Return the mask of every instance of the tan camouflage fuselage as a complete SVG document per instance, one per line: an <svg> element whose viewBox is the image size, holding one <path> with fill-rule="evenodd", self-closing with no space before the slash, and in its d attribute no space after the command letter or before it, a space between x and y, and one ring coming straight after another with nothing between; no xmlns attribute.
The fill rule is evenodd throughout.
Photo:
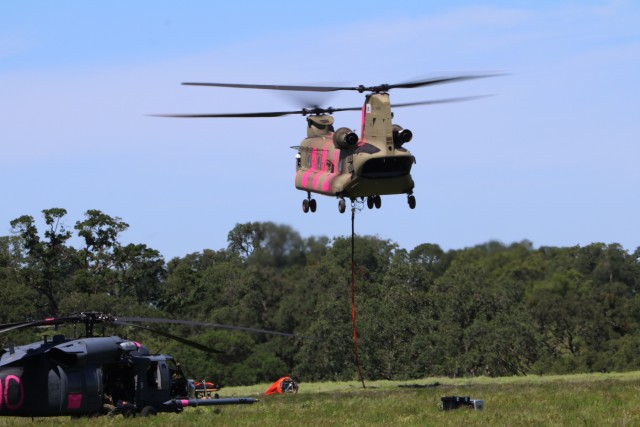
<svg viewBox="0 0 640 427"><path fill-rule="evenodd" d="M362 130L357 144L348 148L339 148L334 139L333 116L317 116L309 117L308 137L302 141L298 149L296 168L295 185L299 190L350 199L369 197L377 195L412 194L414 183L409 171L416 160L411 153L400 145L394 143L391 108L388 93L374 93L366 96L362 111Z"/></svg>

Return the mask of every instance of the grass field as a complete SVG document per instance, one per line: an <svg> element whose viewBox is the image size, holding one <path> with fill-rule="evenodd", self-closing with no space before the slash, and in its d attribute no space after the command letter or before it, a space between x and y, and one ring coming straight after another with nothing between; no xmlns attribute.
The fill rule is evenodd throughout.
<svg viewBox="0 0 640 427"><path fill-rule="evenodd" d="M260 402L252 405L228 406L216 410L212 408L187 408L183 414L163 414L149 418L124 419L122 416L72 420L68 417L46 418L0 418L0 426L28 425L33 426L170 426L198 426L207 425L230 426L298 426L302 425L339 426L377 425L454 426L494 425L501 426L640 426L640 372L618 374L591 374L564 376L451 379L447 378L431 378L423 380L367 382L365 390L359 382L300 384L298 395L261 396L268 384L246 387L231 387L222 389L221 397L240 396L258 397ZM450 395L467 396L484 401L484 410L461 409L446 411L438 410L439 398Z"/></svg>

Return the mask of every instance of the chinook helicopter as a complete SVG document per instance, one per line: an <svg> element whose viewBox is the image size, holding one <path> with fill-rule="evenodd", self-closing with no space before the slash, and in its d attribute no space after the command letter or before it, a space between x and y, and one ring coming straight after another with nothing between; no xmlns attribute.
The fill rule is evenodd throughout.
<svg viewBox="0 0 640 427"><path fill-rule="evenodd" d="M335 86L306 86L218 83L182 83L183 85L288 91L325 92L348 91L366 92L363 107L337 108L322 108L317 106L294 111L218 114L158 114L153 116L184 118L241 118L274 117L299 114L307 117L307 136L299 145L290 147L297 150L295 181L296 188L307 193L307 197L302 201L303 212L316 212L318 202L311 196L315 193L338 198L338 208L340 213L346 212L346 198L353 204L356 200L365 201L368 208L381 208L381 195L407 194L407 204L413 210L416 206L416 199L413 194L414 182L410 172L417 159L403 146L412 140L413 135L410 130L392 122L393 117L392 108L437 104L472 100L485 96L476 96L391 104L388 93L391 89L420 87L494 76L498 74L440 77L403 83L345 87ZM362 111L360 136L346 126L335 130L333 112Z"/></svg>
<svg viewBox="0 0 640 427"><path fill-rule="evenodd" d="M96 324L128 326L149 331L209 353L219 353L223 352L166 332L136 324L140 322L181 324L239 330L249 332L274 334L294 337L293 334L249 328L182 320L129 317L118 317L96 312L87 312L65 317L0 325L0 334L32 327L51 327L65 324L84 325L86 334L80 338L68 338L63 335L55 335L42 341L20 346L11 345L5 349L0 349L0 416L48 417L65 415L84 416L114 414L150 416L162 412L182 412L185 407L256 403L257 399L248 397L234 398L195 399L195 383L186 377L180 365L170 355L152 354L142 344L115 336L92 336Z"/></svg>

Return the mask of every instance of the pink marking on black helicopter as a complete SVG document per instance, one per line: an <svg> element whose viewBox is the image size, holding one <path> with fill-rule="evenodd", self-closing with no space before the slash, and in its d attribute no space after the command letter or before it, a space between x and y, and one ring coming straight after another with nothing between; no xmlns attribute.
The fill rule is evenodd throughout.
<svg viewBox="0 0 640 427"><path fill-rule="evenodd" d="M80 409L82 401L82 394L80 393L76 393L72 394L68 394L67 401L68 402L67 407L69 409Z"/></svg>
<svg viewBox="0 0 640 427"><path fill-rule="evenodd" d="M12 411L20 409L24 403L24 387L19 376L13 375L7 375L4 379L4 384L0 383L0 411L2 408L3 404L6 409ZM19 389L19 400L13 403L9 401L9 389L12 382L18 385Z"/></svg>

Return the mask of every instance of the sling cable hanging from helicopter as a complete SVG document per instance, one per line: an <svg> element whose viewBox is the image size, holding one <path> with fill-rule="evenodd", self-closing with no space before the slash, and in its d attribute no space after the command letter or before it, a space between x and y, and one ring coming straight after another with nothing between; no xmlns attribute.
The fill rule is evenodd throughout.
<svg viewBox="0 0 640 427"><path fill-rule="evenodd" d="M363 388L366 388L360 365L358 350L356 320L355 291L355 259L354 255L355 251L355 213L356 209L355 204L352 204L351 227L351 308L352 326L354 346L354 354L355 362Z"/></svg>

